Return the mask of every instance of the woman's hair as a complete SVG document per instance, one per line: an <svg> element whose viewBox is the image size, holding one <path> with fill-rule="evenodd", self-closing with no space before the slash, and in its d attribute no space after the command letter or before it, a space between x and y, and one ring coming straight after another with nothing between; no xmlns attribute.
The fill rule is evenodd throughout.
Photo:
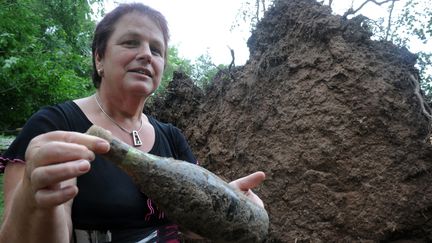
<svg viewBox="0 0 432 243"><path fill-rule="evenodd" d="M99 88L101 82L101 78L97 72L95 56L97 52L99 57L103 58L104 56L107 44L108 41L115 29L115 25L121 17L132 12L136 12L147 16L155 22L159 27L162 32L164 40L165 48L164 58L166 65L168 48L169 34L168 25L166 20L164 16L158 11L150 7L143 4L137 3L130 3L126 4L121 4L112 11L104 16L104 17L97 25L94 33L92 45L92 58L93 68L92 77L93 83L96 88Z"/></svg>

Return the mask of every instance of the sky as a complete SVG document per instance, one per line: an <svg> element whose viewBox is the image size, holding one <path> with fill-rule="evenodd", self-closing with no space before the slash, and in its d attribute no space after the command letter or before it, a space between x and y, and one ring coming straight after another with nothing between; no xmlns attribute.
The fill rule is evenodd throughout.
<svg viewBox="0 0 432 243"><path fill-rule="evenodd" d="M235 51L235 65L242 65L249 59L249 50L247 46L247 40L250 36L249 27L245 23L244 28L237 28L233 31L230 31L231 27L235 21L244 0L131 0L105 0L105 9L107 12L113 9L117 5L113 2L141 2L161 12L166 18L168 22L171 36L170 45L176 46L179 51L179 55L192 61L201 55L208 53L211 57L214 64L230 64L231 60L230 47ZM376 5L370 1L363 9L362 14L372 19L376 19L380 17L387 11L386 7ZM342 14L350 7L353 0L337 0L333 2L333 10L338 14ZM354 8L365 1L363 0L354 1ZM415 44L413 51L418 51L420 44Z"/></svg>

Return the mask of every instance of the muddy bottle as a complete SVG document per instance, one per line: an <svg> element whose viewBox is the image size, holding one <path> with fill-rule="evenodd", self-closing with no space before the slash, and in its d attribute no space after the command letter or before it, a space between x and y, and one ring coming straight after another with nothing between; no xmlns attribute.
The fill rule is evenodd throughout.
<svg viewBox="0 0 432 243"><path fill-rule="evenodd" d="M227 183L211 172L199 166L183 161L153 155L140 151L117 139L104 129L93 125L86 133L103 138L110 142L111 147L110 151L102 156L107 160L116 164L130 176L140 187L142 191L158 205L170 219L182 227L215 242L263 242L268 232L269 220L266 210L252 202L242 193L234 189Z"/></svg>

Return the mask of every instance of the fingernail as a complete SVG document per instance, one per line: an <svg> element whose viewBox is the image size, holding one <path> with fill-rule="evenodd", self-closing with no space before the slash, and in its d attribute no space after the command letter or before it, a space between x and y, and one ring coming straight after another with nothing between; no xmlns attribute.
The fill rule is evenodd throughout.
<svg viewBox="0 0 432 243"><path fill-rule="evenodd" d="M85 160L83 160L78 163L78 167L79 171L84 172L88 171L89 167L90 169L90 165L89 161Z"/></svg>
<svg viewBox="0 0 432 243"><path fill-rule="evenodd" d="M99 140L97 143L97 147L104 151L108 151L110 147L110 144L105 140Z"/></svg>
<svg viewBox="0 0 432 243"><path fill-rule="evenodd" d="M63 189L64 193L69 197L71 197L77 194L77 190L76 186L68 186L64 188Z"/></svg>

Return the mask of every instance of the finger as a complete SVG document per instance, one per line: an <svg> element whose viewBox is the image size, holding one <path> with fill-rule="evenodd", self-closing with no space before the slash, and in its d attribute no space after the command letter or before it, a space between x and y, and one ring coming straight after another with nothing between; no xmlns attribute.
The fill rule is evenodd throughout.
<svg viewBox="0 0 432 243"><path fill-rule="evenodd" d="M94 152L89 149L83 145L79 144L70 143L55 141L44 143L33 156L34 157L26 158L27 161L31 161L34 167L48 165L53 163L57 163L78 160L83 159L91 161L95 158Z"/></svg>
<svg viewBox="0 0 432 243"><path fill-rule="evenodd" d="M248 190L245 194L250 200L258 205L263 208L265 207L263 202L252 190Z"/></svg>
<svg viewBox="0 0 432 243"><path fill-rule="evenodd" d="M64 141L71 143L77 143L85 146L90 150L91 150L96 153L105 153L109 151L110 146L108 142L104 139L94 136L83 133L73 132L67 132L61 134L63 137Z"/></svg>
<svg viewBox="0 0 432 243"><path fill-rule="evenodd" d="M40 147L49 142L55 141L68 143L75 144L79 144L84 146L88 149L96 153L106 153L109 149L109 143L105 140L101 138L94 136L88 135L83 133L62 131L54 131L47 133L43 134L36 137L32 140L29 146L31 148L36 151L31 151L29 152L33 152L37 151Z"/></svg>
<svg viewBox="0 0 432 243"><path fill-rule="evenodd" d="M259 171L238 179L229 183L230 185L243 191L247 191L252 188L254 188L260 184L265 180L265 174L266 173Z"/></svg>
<svg viewBox="0 0 432 243"><path fill-rule="evenodd" d="M74 185L70 185L65 187L53 190L54 189L46 189L38 190L35 195L35 199L37 203L40 207L47 208L48 208L60 205L70 200L76 196L78 192L78 187Z"/></svg>
<svg viewBox="0 0 432 243"><path fill-rule="evenodd" d="M85 160L77 160L79 161L74 161L63 163L55 164L47 166L38 167L34 169L30 176L33 187L35 191L44 188L49 187L53 185L58 184L69 179L71 179L81 175L89 171L90 169L90 165L89 161Z"/></svg>

